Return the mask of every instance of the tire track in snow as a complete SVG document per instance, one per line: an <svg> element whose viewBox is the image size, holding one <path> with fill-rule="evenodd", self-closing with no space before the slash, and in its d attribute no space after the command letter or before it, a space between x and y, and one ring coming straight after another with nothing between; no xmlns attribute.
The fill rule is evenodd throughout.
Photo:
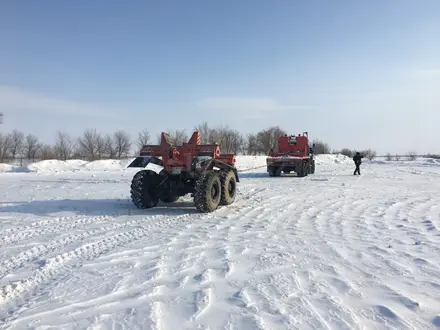
<svg viewBox="0 0 440 330"><path fill-rule="evenodd" d="M14 270L24 266L26 262L29 262L68 245L84 240L91 237L95 238L98 235L122 229L136 225L141 225L150 220L146 217L141 219L131 220L121 223L117 223L104 227L94 229L78 233L72 233L65 235L53 240L47 244L42 244L22 252L0 263L0 279L7 275Z"/></svg>
<svg viewBox="0 0 440 330"><path fill-rule="evenodd" d="M342 208L347 208L346 204L350 204L354 202L349 200L343 203L331 200L327 203L316 203L320 206L312 206L302 217L303 219L297 223L298 230L302 231L307 239L305 245L313 246L308 248L314 256L322 254L332 258L334 262L324 261L324 264L317 264L311 274L317 271L333 274L328 280L322 279L322 275L317 276L314 284L316 292L322 292L321 295L325 296L327 292L332 295L335 288L343 291L337 292L340 294L350 293L351 296L354 292L358 299L362 296L362 286L348 280L349 277L342 275L348 272L359 272L368 276L366 278L373 277L372 273L366 274L360 266L350 257L342 255L334 243L338 246L346 247L353 243L351 237L362 227L356 226L352 227L359 217L374 213L375 205L364 204L360 204L353 209L349 207L353 211L351 216L349 215L338 221L338 211ZM358 324L358 318L355 312L347 308L343 303L327 298L327 300L317 299L306 299L307 303L321 305L322 312L327 313L330 305L330 313L336 315L346 315L341 318L341 322L335 324L339 328L352 328L352 324ZM306 263L300 262L299 267L306 269L310 269L311 265L307 262ZM334 253L332 257L328 255L328 246ZM314 310L319 314L319 309L314 305ZM341 268L341 260L346 261L342 263L345 266ZM331 266L331 264L337 265L338 267ZM342 283L339 279L343 279ZM341 237L344 238L341 242Z"/></svg>
<svg viewBox="0 0 440 330"><path fill-rule="evenodd" d="M111 219L114 217L106 216L97 216L95 217L81 217L78 219L74 220L76 217L66 217L60 218L59 217L60 221L54 220L55 221L48 220L47 221L36 222L35 225L25 226L11 232L5 231L3 232L8 232L7 236L0 238L0 247L4 246L31 238L37 236L56 234L62 233L67 231L85 226L89 224L100 223ZM41 228L41 224L46 225ZM64 223L71 220L72 222Z"/></svg>
<svg viewBox="0 0 440 330"><path fill-rule="evenodd" d="M96 242L83 245L70 252L63 253L46 260L45 264L35 271L33 275L27 279L22 280L3 286L0 290L0 305L4 305L14 299L19 298L33 291L37 291L41 286L45 284L68 268L77 268L81 266L84 261L92 260L115 248L122 246L146 236L157 230L168 228L177 224L183 225L192 221L190 213L168 219L166 217L163 221L152 224L148 224L140 228L137 228L130 231L114 235L103 239Z"/></svg>
<svg viewBox="0 0 440 330"><path fill-rule="evenodd" d="M329 258L339 257L346 262L340 262L335 258L333 264L340 278L357 278L354 274L350 276L341 276L342 273L357 271L366 276L362 283L349 281L343 285L348 289L355 289L356 294L362 296L367 286L373 286L382 291L382 295L390 299L395 310L403 312L401 308L418 313L418 303L407 296L407 293L395 291L383 283L379 275L390 276L390 270L397 276L411 277L411 270L395 262L393 257L388 250L377 247L377 243L383 241L384 236L392 236L389 232L393 229L392 222L383 223L384 218L393 219L405 205L418 205L414 200L406 200L402 202L390 203L386 201L378 205L365 201L352 209L352 212L343 212L345 219L334 223L342 225L353 224L357 218L365 218L367 226L363 232L367 238L359 241L364 241L363 245L368 244L361 254L362 258L353 255L350 251L351 244L356 244L359 248L359 243L351 240L344 243L346 237L354 236L362 237L355 232L363 230L361 226L355 226L350 229L351 234L334 237L344 238L343 242L336 242L329 247L336 253L333 257L327 253L325 257ZM372 325L378 317L383 323L388 323L391 316L393 323L402 328L424 328L425 323L398 317L391 309L378 300L376 305L370 310L363 313ZM320 280L326 291L333 285L326 280ZM386 205L384 210L378 211L382 204ZM328 308L328 303L323 303L322 309ZM324 235L325 231L319 232ZM339 329L344 326L338 325ZM347 204L351 202L347 199ZM362 268L358 265L362 264Z"/></svg>
<svg viewBox="0 0 440 330"><path fill-rule="evenodd" d="M221 286L217 289L218 283L228 283L228 277L234 269L230 259L230 249L227 235L231 232L240 232L250 225L252 221L252 214L261 215L270 211L264 203L255 208L255 201L250 205L241 204L240 201L249 201L250 195L257 200L265 193L267 189L261 189L257 191L251 190L241 199L237 199L237 204L232 204L234 212L230 215L230 207L221 209L217 212L192 223L169 242L164 250L164 256L159 267L162 271L157 279L158 284L153 290L158 296L151 304L151 309L159 313L151 316L156 323L166 325L169 318L185 309L186 302L179 299L180 295L170 300L167 295L170 290L179 291L190 291L192 310L185 321L175 323L179 324L185 323L185 327L195 327L203 325L203 320L212 316L211 306L215 306L217 301L230 298L226 292L222 292ZM174 273L180 282L164 284L162 283ZM163 303L160 297L164 298L168 303Z"/></svg>
<svg viewBox="0 0 440 330"><path fill-rule="evenodd" d="M145 302L145 306L148 306L150 321L159 326L179 327L185 321L168 324L172 318L186 310L192 314L186 321L191 324L201 324L207 315L212 315L210 307L216 304L217 301L227 294L216 288L217 283L223 283L228 281L228 277L233 271L233 266L230 262L230 254L232 249L227 245L228 241L225 235L229 232L242 232L242 226L247 226L253 219L252 214L257 214L260 210L254 210L252 206L247 205L238 210L231 217L229 207L220 209L213 213L197 219L181 230L157 251L160 256L144 272L149 273L147 283L141 278L139 283L135 282L126 283L120 290L124 291L124 296L131 296L141 291L149 291L151 300ZM251 194L257 199L267 190L263 189L257 191L249 191L243 198ZM193 298L188 301L182 301L181 297L187 295ZM109 299L118 299L115 295ZM266 212L271 212L268 207ZM189 303L193 308L188 307ZM250 212L251 216L247 216Z"/></svg>
<svg viewBox="0 0 440 330"><path fill-rule="evenodd" d="M114 225L84 233L80 240L82 240L88 237L92 237L96 234L144 223L147 220L150 224L140 229L136 229L129 232L111 236L94 243L84 245L70 252L59 255L49 259L46 264L36 271L30 278L7 285L0 289L0 304L10 303L14 300L24 300L25 305L30 303L26 296L33 296L32 291L36 294L43 289L45 285L50 285L52 279L62 277L64 273L68 273L73 271L82 265L86 260L92 260L117 247L131 243L140 239L155 231L166 229L174 226L191 228L191 223L197 221L203 224L206 219L215 218L217 214L227 214L230 210L228 209L235 204L229 206L220 208L213 213L209 214L197 214L187 213L180 216L169 218L169 216L161 215L150 216ZM157 287L152 289L156 294L161 292L161 287L166 287L166 281L161 278L167 266L166 258L160 258L157 262L155 267L158 271L152 277L150 281L143 286L152 286L151 282L155 281L159 283ZM167 308L159 301L154 302L151 307L151 317L155 324L161 324L161 319L160 315L155 315L156 312L163 314ZM252 197L256 197L261 193L265 192L266 188L260 189L251 189L245 192L237 198L237 203L244 203ZM4 321L11 322L19 317L19 313L14 313L12 318L4 318ZM197 301L203 297L205 291L201 290L195 297ZM9 308L9 315L20 307L15 307L11 304ZM55 240L51 243L58 244L62 244L66 241ZM185 280L178 284L182 288L185 284ZM133 290L128 290L125 294L129 294ZM201 306L199 301L194 304ZM0 314L0 319L5 316ZM141 289L135 287L135 291ZM69 236L65 237L68 241ZM127 295L123 294L121 298ZM171 242L167 247L171 246ZM23 303L19 305L23 307Z"/></svg>
<svg viewBox="0 0 440 330"><path fill-rule="evenodd" d="M312 327L347 329L353 329L359 322L355 312L342 301L330 298L335 293L359 298L363 295L357 289L356 284L351 281L349 276L345 276L335 265L341 264L341 259L345 264L347 272L357 272L356 266L341 255L335 245L347 246L351 244L352 229L347 224L347 219L339 219L338 213L353 202L349 200L336 198L323 203L317 203L313 212L308 212L306 221L302 221L301 229L307 233L305 242L311 259L299 260L299 269L305 269L309 271L295 271L295 282L300 293L290 297L294 304L302 303L305 309L309 309L312 313L309 317L315 315L320 324L312 323ZM355 210L362 214L368 207L359 205ZM335 317L331 320L325 320L322 315L329 313ZM328 259L335 261L330 263ZM327 274L327 278L322 274Z"/></svg>

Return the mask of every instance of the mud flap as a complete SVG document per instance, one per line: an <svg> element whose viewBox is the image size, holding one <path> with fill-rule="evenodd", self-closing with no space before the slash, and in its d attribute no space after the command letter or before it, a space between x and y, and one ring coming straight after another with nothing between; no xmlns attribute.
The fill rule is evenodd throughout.
<svg viewBox="0 0 440 330"><path fill-rule="evenodd" d="M153 157L147 156L138 156L126 167L129 168L142 168L148 170L150 170L158 174L160 174L164 169L164 167L159 164L157 164L158 160Z"/></svg>
<svg viewBox="0 0 440 330"><path fill-rule="evenodd" d="M145 168L150 161L151 161L151 157L147 156L138 156L140 157L136 157L127 167L128 168Z"/></svg>

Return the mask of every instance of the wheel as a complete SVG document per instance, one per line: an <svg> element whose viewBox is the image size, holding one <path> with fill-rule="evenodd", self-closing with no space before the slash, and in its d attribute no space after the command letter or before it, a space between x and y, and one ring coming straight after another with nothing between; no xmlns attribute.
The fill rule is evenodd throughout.
<svg viewBox="0 0 440 330"><path fill-rule="evenodd" d="M235 199L236 193L236 179L235 174L233 170L228 170L230 171L223 171L220 173L221 191L221 196L220 205L229 205L233 203Z"/></svg>
<svg viewBox="0 0 440 330"><path fill-rule="evenodd" d="M316 161L312 160L310 166L310 174L314 174L315 172L315 162Z"/></svg>
<svg viewBox="0 0 440 330"><path fill-rule="evenodd" d="M273 177L277 177L281 175L281 168L273 166L269 167L269 172L268 170L269 176Z"/></svg>
<svg viewBox="0 0 440 330"><path fill-rule="evenodd" d="M152 171L148 170L142 170L135 174L132 180L131 187L131 198L134 205L142 209L155 207L159 202L159 197L155 190L158 183L159 175Z"/></svg>
<svg viewBox="0 0 440 330"><path fill-rule="evenodd" d="M204 213L212 212L219 206L221 198L221 183L219 173L212 171L204 173L197 181L195 187L194 200L196 209Z"/></svg>
<svg viewBox="0 0 440 330"><path fill-rule="evenodd" d="M298 167L297 176L299 177L303 177L307 175L306 173L307 169L306 170L306 165L305 163L301 163Z"/></svg>

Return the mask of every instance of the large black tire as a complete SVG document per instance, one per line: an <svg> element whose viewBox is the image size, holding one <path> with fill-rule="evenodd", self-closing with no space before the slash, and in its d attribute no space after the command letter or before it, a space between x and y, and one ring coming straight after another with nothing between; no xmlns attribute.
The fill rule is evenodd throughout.
<svg viewBox="0 0 440 330"><path fill-rule="evenodd" d="M308 171L307 168L307 163L302 162L299 166L298 164L297 176L300 177L304 177L306 176Z"/></svg>
<svg viewBox="0 0 440 330"><path fill-rule="evenodd" d="M228 205L232 204L235 200L236 194L236 179L235 174L233 170L228 170L230 171L221 171L220 173L221 189L221 196L220 205Z"/></svg>
<svg viewBox="0 0 440 330"><path fill-rule="evenodd" d="M157 185L159 182L159 175L153 171L147 170L141 170L133 177L131 185L131 197L133 204L139 208L143 209L155 207L159 202L159 197L156 190Z"/></svg>
<svg viewBox="0 0 440 330"><path fill-rule="evenodd" d="M312 160L310 166L310 174L314 174L315 172L315 160Z"/></svg>
<svg viewBox="0 0 440 330"><path fill-rule="evenodd" d="M203 174L196 183L194 197L194 202L197 210L201 212L206 213L216 210L220 203L221 197L221 182L219 174L215 171L211 171Z"/></svg>
<svg viewBox="0 0 440 330"><path fill-rule="evenodd" d="M280 167L274 166L270 166L268 172L270 177L277 177L281 176L282 169Z"/></svg>

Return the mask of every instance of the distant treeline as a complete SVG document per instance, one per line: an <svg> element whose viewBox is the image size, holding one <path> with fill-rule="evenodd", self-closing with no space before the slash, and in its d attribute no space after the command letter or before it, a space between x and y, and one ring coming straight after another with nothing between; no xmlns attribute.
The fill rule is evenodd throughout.
<svg viewBox="0 0 440 330"><path fill-rule="evenodd" d="M101 159L119 159L128 157L137 153L144 144L160 144L160 135L154 137L147 129L140 131L134 139L128 132L120 130L110 134L103 134L92 128L87 128L80 137L71 136L68 132L62 131L55 132L53 145L42 143L36 135L30 133L26 135L16 129L9 133L0 133L0 164L20 159L29 161L53 159L63 160L74 159L81 159L91 161ZM290 133L277 126L269 127L258 132L246 135L227 126L222 125L212 128L206 121L193 128L201 132L202 143L218 143L223 153L232 153L246 155L265 155L271 148L276 149L278 137ZM355 151L345 148L339 151L331 149L328 143L316 139L311 142L315 144L314 154L324 154L339 153L352 157ZM168 132L176 146L188 141L192 133L185 130L173 130ZM374 159L378 154L373 150L358 150L369 159ZM389 155L390 160L394 157Z"/></svg>

